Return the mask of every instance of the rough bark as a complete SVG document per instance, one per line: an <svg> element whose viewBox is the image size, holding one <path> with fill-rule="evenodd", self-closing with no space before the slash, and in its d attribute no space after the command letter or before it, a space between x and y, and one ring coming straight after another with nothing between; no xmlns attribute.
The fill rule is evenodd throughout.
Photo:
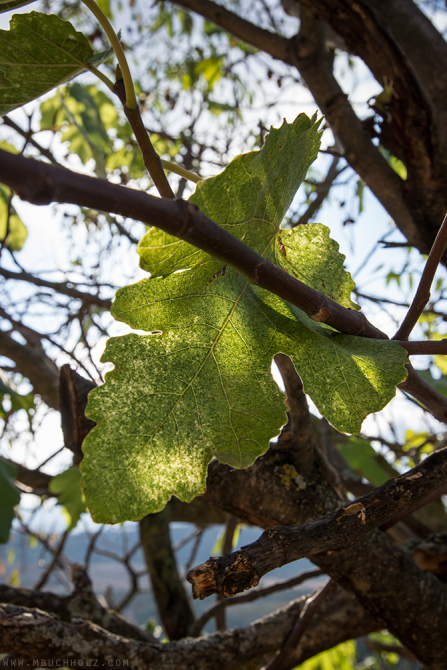
<svg viewBox="0 0 447 670"><path fill-rule="evenodd" d="M404 40L407 52L389 28L385 17L396 7L394 2L387 3L389 8L383 17L377 3L349 0L319 0L312 2L305 0L308 12L316 12L343 38L351 52L361 57L382 87L387 79L391 83L395 94L383 114L380 136L381 144L404 162L407 168L407 180L400 185L417 225L420 241L410 239L405 231L401 228L410 242L417 241L416 246L423 252L429 250L447 208L447 200L445 194L445 164L447 152L447 136L444 127L436 125L440 115L436 111L436 103L442 110L446 104L431 100L425 85L426 80L419 77L413 62L413 52L408 39ZM407 2L407 18L410 13L413 18L413 31L421 11L412 3ZM427 49L427 61L437 58L437 51L433 49L439 38L428 48L427 40L423 40ZM370 169L370 174L361 175L369 186L374 171ZM343 146L344 142L329 116L328 118ZM439 79L447 85L446 69ZM303 74L312 91L312 78ZM440 52L441 64L446 47L445 43ZM404 32L401 27L397 34ZM432 73L428 80L434 79Z"/></svg>
<svg viewBox="0 0 447 670"><path fill-rule="evenodd" d="M219 593L227 597L256 585L264 574L287 563L322 552L331 553L352 545L361 537L391 517L425 499L427 495L443 486L447 477L447 447L429 456L417 466L403 475L390 480L359 499L305 525L296 527L278 527L265 531L259 540L229 555L212 559L188 573L187 578L193 585L193 597L205 598L212 593Z"/></svg>
<svg viewBox="0 0 447 670"><path fill-rule="evenodd" d="M67 596L61 596L50 592L36 591L25 589L14 588L7 585L0 585L0 602L21 607L31 608L35 611L40 610L57 616L61 621L70 622L74 619L82 619L95 624L110 632L136 640L148 642L156 642L155 638L123 617L118 613L103 607L96 598L93 592L90 580L81 566L75 565L73 569L73 576L74 588L73 593Z"/></svg>
<svg viewBox="0 0 447 670"><path fill-rule="evenodd" d="M250 661L253 667L258 667L276 651L290 631L300 613L306 599L301 597L283 609L255 622L249 627L211 634L198 639L192 638L161 645L151 644L128 639L108 632L98 626L84 622L64 622L52 615L39 610L11 605L0 605L0 649L10 655L5 661L15 657L31 663L35 659L83 660L84 666L90 659L97 659L98 667L121 667L126 659L130 670L191 670L215 670L217 657L220 667L231 669ZM323 605L320 617L314 620L295 651L292 659L295 665L345 640L364 635L377 629L377 623L351 595L339 588Z"/></svg>
<svg viewBox="0 0 447 670"><path fill-rule="evenodd" d="M340 551L314 555L312 560L337 581L342 580L343 584L358 596L363 605L376 614L385 613L381 620L394 631L395 635L421 660L436 667L443 668L445 650L441 631L446 622L447 605L444 601L446 593L442 584L431 575L419 569L403 551L391 543L384 533L376 531L366 535L351 547ZM314 497L314 506L304 504L305 494L301 498L296 492L300 478L297 459L294 466L296 474L283 480L283 485L277 483L278 475L283 478L285 461L277 460L278 456L287 459L290 466L292 459L286 448L271 451L245 471L232 471L228 467L215 463L210 464L206 492L201 499L209 500L234 514L266 528L271 528L278 525L295 525L298 517L303 523L306 518L317 518L322 516L324 504L327 510L337 508L341 501L329 483L319 480L322 472L317 468L306 479L306 491L313 492L312 476L316 478L319 494ZM396 596L400 589L405 588L405 599ZM396 567L386 569L393 560ZM289 505L290 498L299 504ZM256 498L252 492L256 486L257 490ZM398 627L402 616L402 628ZM397 580L398 570L402 576ZM411 575L411 579L406 579L406 574ZM414 638L415 631L420 631Z"/></svg>
<svg viewBox="0 0 447 670"><path fill-rule="evenodd" d="M59 384L58 388L59 398L59 404L61 415L61 421L65 447L74 453L74 464L79 464L83 458L82 447L83 441L91 429L96 424L85 416L85 410L88 399L88 394L92 389L96 387L95 383L82 377L67 364L61 367L59 371Z"/></svg>

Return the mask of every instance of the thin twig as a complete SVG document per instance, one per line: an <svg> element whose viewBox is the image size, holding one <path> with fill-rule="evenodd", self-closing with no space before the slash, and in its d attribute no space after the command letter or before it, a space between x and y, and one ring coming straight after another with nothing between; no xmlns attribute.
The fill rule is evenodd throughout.
<svg viewBox="0 0 447 670"><path fill-rule="evenodd" d="M53 554L53 557L47 568L44 573L34 587L34 590L38 591L44 586L50 576L51 573L55 567L60 561L60 557L62 553L64 546L69 534L67 529L63 534L61 539L56 549Z"/></svg>
<svg viewBox="0 0 447 670"><path fill-rule="evenodd" d="M430 289L445 248L447 244L447 215L446 215L439 230L430 252L415 295L411 305L400 327L392 339L397 340L407 340L429 300L431 296Z"/></svg>
<svg viewBox="0 0 447 670"><path fill-rule="evenodd" d="M322 570L315 569L308 571L302 573L289 579L279 581L267 587L257 589L245 594L225 599L214 604L200 616L195 623L189 634L193 637L198 636L203 628L210 619L215 615L218 610L237 605L248 603L281 591L293 588L308 580L318 578L324 574Z"/></svg>
<svg viewBox="0 0 447 670"><path fill-rule="evenodd" d="M54 166L59 164L50 150L43 147L35 140L34 140L30 133L24 130L17 124L13 120L6 116L2 118L3 124L13 129L23 137L27 142L33 146L39 151L41 155L46 157Z"/></svg>
<svg viewBox="0 0 447 670"><path fill-rule="evenodd" d="M287 661L291 653L297 645L305 632L322 603L330 593L336 589L336 584L331 578L324 586L310 597L307 600L290 635L279 652L262 670L282 670L287 667Z"/></svg>

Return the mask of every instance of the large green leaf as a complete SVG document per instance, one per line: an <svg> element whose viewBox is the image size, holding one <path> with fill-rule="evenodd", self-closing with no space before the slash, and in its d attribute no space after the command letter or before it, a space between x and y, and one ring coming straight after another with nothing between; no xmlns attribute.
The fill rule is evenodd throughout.
<svg viewBox="0 0 447 670"><path fill-rule="evenodd" d="M21 106L42 95L85 69L94 52L85 35L77 31L68 21L63 21L56 16L33 12L26 14L17 14L12 17L9 31L0 30L0 115L4 115L14 109Z"/></svg>
<svg viewBox="0 0 447 670"><path fill-rule="evenodd" d="M20 503L20 493L14 484L12 480L16 473L15 467L8 463L0 457L0 543L6 543L8 540L12 521L14 517L14 507Z"/></svg>
<svg viewBox="0 0 447 670"><path fill-rule="evenodd" d="M313 321L300 310L248 282L232 268L222 269L222 263L189 245L154 230L139 245L143 264L154 276L118 292L113 308L114 317L151 334L144 336L134 334L109 340L102 360L113 362L116 369L107 375L106 383L91 393L87 413L97 423L84 444L83 482L88 504L96 522L141 518L145 513L159 511L172 494L188 501L204 490L207 463L213 456L236 467L246 467L265 451L286 420L284 398L271 377L272 357L280 351L290 356L318 409L341 431L358 432L366 414L380 410L395 394L395 385L405 378L405 352L397 343L346 336ZM284 231L279 228L294 195L318 149L319 126L302 114L293 125L286 124L270 133L263 150L237 157L220 176L200 183L192 199L208 215L270 260L349 307L355 308L349 297L354 284L343 268L343 257L323 226L317 225Z"/></svg>

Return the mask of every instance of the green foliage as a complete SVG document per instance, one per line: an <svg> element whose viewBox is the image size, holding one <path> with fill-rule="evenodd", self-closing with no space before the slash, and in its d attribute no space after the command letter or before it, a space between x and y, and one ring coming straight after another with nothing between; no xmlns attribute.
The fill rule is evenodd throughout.
<svg viewBox="0 0 447 670"><path fill-rule="evenodd" d="M8 248L12 251L19 251L23 246L28 234L25 226L11 204L11 190L7 187L0 184L0 243Z"/></svg>
<svg viewBox="0 0 447 670"><path fill-rule="evenodd" d="M22 409L28 414L28 418L31 426L31 415L35 408L34 396L32 393L23 395L18 393L15 389L10 386L0 369L0 418L4 419L9 415ZM5 407L5 398L9 399L10 408L8 411Z"/></svg>
<svg viewBox="0 0 447 670"><path fill-rule="evenodd" d="M50 492L58 495L58 504L62 506L62 511L68 526L68 531L73 530L77 524L82 513L87 512L84 496L80 487L81 474L77 466L72 466L52 479L49 485Z"/></svg>
<svg viewBox="0 0 447 670"><path fill-rule="evenodd" d="M12 481L16 473L16 468L0 457L0 543L5 543L8 541L12 522L14 515L14 507L20 503L20 493Z"/></svg>
<svg viewBox="0 0 447 670"><path fill-rule="evenodd" d="M0 31L1 52L0 69L0 115L4 115L12 110L25 104L64 82L87 68L89 60L93 57L94 53L85 35L75 30L71 24L53 15L47 15L31 11L29 14L17 14L12 17L9 31Z"/></svg>
<svg viewBox="0 0 447 670"><path fill-rule="evenodd" d="M109 340L102 360L113 362L116 370L107 374L106 384L90 393L87 415L98 423L84 443L83 485L94 520L113 522L138 518L161 509L172 494L189 501L204 490L207 463L213 456L236 467L246 467L265 451L286 420L284 398L271 377L272 356L279 351L291 356L309 395L323 414L341 431L358 432L364 416L383 407L395 394L395 385L405 377L405 353L397 343L345 336L313 320L276 296L254 286L230 267L223 271L221 262L196 248L153 229L142 240L139 251L143 268L152 272L152 278L119 291L111 313L134 328L153 334L142 336L133 334ZM354 284L343 268L343 257L321 224L282 232L280 225L319 147L318 124L301 114L294 123L271 131L262 150L237 157L220 176L200 182L192 199L207 215L271 261L350 308L356 308L349 297Z"/></svg>
<svg viewBox="0 0 447 670"><path fill-rule="evenodd" d="M379 461L378 455L368 441L362 438L355 436L351 436L348 441L339 447L339 451L348 464L359 476L367 478L374 486L378 486L386 482L394 473L388 471ZM395 475L399 474L396 471Z"/></svg>
<svg viewBox="0 0 447 670"><path fill-rule="evenodd" d="M129 123L119 115L111 98L94 85L83 86L76 82L59 90L54 96L45 100L40 106L41 119L40 130L61 129L61 142L67 142L69 151L77 155L85 165L92 157L96 164L95 172L104 179L107 174L116 170L130 175L135 179L141 178L146 173L141 153L136 146ZM175 158L180 147L181 141L172 142L156 134L151 134L151 141L158 154L169 159Z"/></svg>
<svg viewBox="0 0 447 670"><path fill-rule="evenodd" d="M447 396L447 375L443 374L437 379L433 377L429 369L425 370L418 370L418 372L423 378L440 393L445 396ZM445 357L442 357L443 361L445 361ZM447 368L447 364L445 367Z"/></svg>
<svg viewBox="0 0 447 670"><path fill-rule="evenodd" d="M406 167L402 161L397 158L388 150L380 146L380 150L394 171L400 176L402 180L407 180L407 171Z"/></svg>
<svg viewBox="0 0 447 670"><path fill-rule="evenodd" d="M300 670L354 670L356 666L356 645L354 641L348 641L337 646L332 649L317 655L303 663L299 666Z"/></svg>

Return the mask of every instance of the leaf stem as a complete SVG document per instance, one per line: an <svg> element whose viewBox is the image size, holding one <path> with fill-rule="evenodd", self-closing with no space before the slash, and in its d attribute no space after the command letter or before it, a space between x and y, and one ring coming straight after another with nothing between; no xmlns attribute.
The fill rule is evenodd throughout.
<svg viewBox="0 0 447 670"><path fill-rule="evenodd" d="M97 19L108 37L116 55L122 74L124 82L126 94L126 106L130 109L135 109L137 106L137 102L132 78L125 54L117 35L106 16L98 6L94 0L82 0L94 15Z"/></svg>
<svg viewBox="0 0 447 670"><path fill-rule="evenodd" d="M174 173L179 175L190 181L197 183L203 180L195 173L185 168L167 160L161 159L161 161L163 168Z"/></svg>
<svg viewBox="0 0 447 670"><path fill-rule="evenodd" d="M87 69L97 76L113 93L114 91L113 86L114 86L113 82L104 74L97 68L95 66L87 64Z"/></svg>

